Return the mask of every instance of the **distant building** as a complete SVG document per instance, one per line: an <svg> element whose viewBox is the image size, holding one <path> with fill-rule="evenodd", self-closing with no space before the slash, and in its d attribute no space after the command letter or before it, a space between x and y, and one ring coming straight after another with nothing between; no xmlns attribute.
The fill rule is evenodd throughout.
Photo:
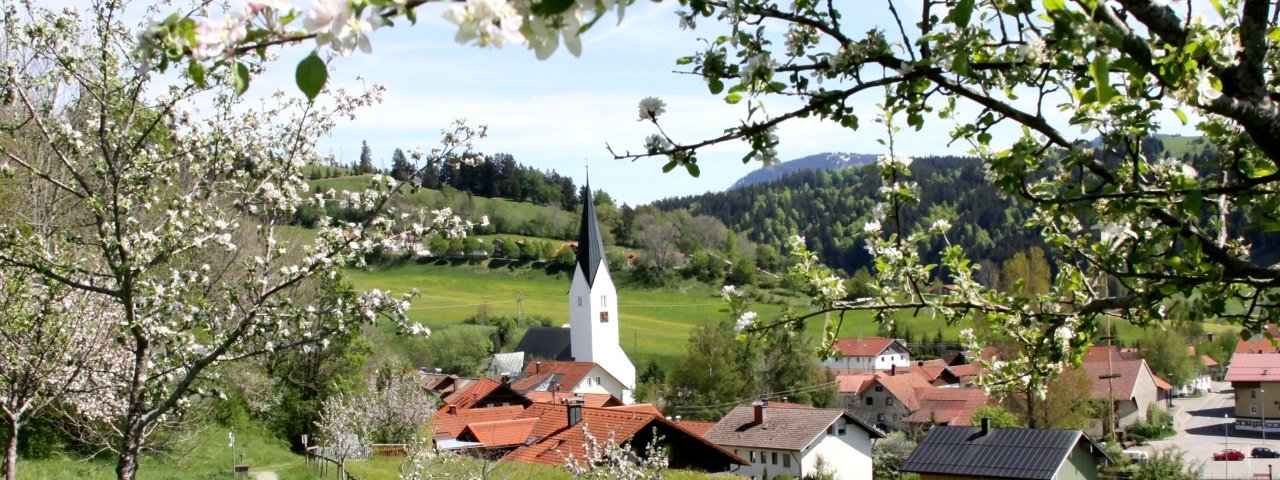
<svg viewBox="0 0 1280 480"><path fill-rule="evenodd" d="M840 370L888 370L894 366L904 367L911 364L911 353L905 344L899 340L876 337L866 338L852 338L836 339L832 346L834 357L824 362L826 366Z"/></svg>
<svg viewBox="0 0 1280 480"><path fill-rule="evenodd" d="M824 463L838 480L871 479L873 472L871 454L874 439L883 438L883 433L841 410L812 408L805 405L757 403L735 407L703 436L751 463L731 473L758 480L767 480L780 476L799 478L817 473L819 462Z"/></svg>
<svg viewBox="0 0 1280 480"><path fill-rule="evenodd" d="M620 386L620 391L614 393L626 404L632 403L636 376L635 367L621 347L619 341L620 318L618 312L618 296L608 268L603 239L596 216L591 190L588 182L585 189L583 208L574 266L574 273L569 292L570 323L568 329L540 327L530 328L515 348L531 360L538 359L594 363L607 372L609 377Z"/></svg>
<svg viewBox="0 0 1280 480"><path fill-rule="evenodd" d="M985 422L978 427L939 426L932 428L902 467L901 471L920 474L921 480L986 479L1070 480L1090 480L1099 478L1099 464L1111 461L1101 446L1079 430L993 428Z"/></svg>
<svg viewBox="0 0 1280 480"><path fill-rule="evenodd" d="M920 393L918 401L919 407L909 415L901 419L904 424L921 426L920 431L928 430L926 427L935 425L966 426L972 425L972 416L980 408L989 404L990 399L983 389L975 388L932 388Z"/></svg>
<svg viewBox="0 0 1280 480"><path fill-rule="evenodd" d="M565 397L575 394L603 394L612 396L626 404L624 397L628 398L629 388L600 365L589 362L549 362L535 362L526 367L521 377L512 382L512 388L523 393L538 392L553 392Z"/></svg>
<svg viewBox="0 0 1280 480"><path fill-rule="evenodd" d="M903 421L906 417L920 408L919 399L924 392L936 388L923 375L913 373L894 375L878 375L869 381L848 413L879 429L888 431L905 429L908 425Z"/></svg>
<svg viewBox="0 0 1280 480"><path fill-rule="evenodd" d="M1144 360L1118 360L1083 362L1080 367L1085 371L1092 383L1090 392L1091 398L1106 401L1113 401L1118 429L1123 430L1134 423L1145 418L1149 406L1161 399L1160 380L1152 373Z"/></svg>
<svg viewBox="0 0 1280 480"><path fill-rule="evenodd" d="M1267 432L1280 431L1280 353L1236 353L1232 356L1226 375L1226 379L1235 391L1235 425L1238 430L1261 431L1264 427Z"/></svg>

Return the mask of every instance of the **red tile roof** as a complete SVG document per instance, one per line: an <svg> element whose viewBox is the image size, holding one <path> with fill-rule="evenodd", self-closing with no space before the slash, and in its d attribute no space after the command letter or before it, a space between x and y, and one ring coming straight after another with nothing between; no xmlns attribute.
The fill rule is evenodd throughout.
<svg viewBox="0 0 1280 480"><path fill-rule="evenodd" d="M558 384L566 387L561 392L567 392L578 385L597 364L590 362L541 361L532 363L524 369L525 376L513 382L512 387L518 391L524 391L532 389L551 377L559 375Z"/></svg>
<svg viewBox="0 0 1280 480"><path fill-rule="evenodd" d="M645 403L647 404L638 404L622 406L609 407L610 410L636 412L647 413L659 416L663 415L654 405Z"/></svg>
<svg viewBox="0 0 1280 480"><path fill-rule="evenodd" d="M973 414L976 410L989 403L989 397L981 388L935 388L921 392L920 407L902 420L906 423L930 423L942 425L961 426L968 426L972 424L971 419Z"/></svg>
<svg viewBox="0 0 1280 480"><path fill-rule="evenodd" d="M537 391L530 391L523 394L533 402L544 403L559 403L565 398L575 396L582 398L584 402L584 406L593 407L612 407L622 405L622 402L611 395L598 393L580 393Z"/></svg>
<svg viewBox="0 0 1280 480"><path fill-rule="evenodd" d="M1263 339L1257 340L1242 340L1237 343L1234 353L1238 354L1243 353L1250 353L1254 354L1263 353L1275 353L1280 352L1280 346L1273 344L1271 340Z"/></svg>
<svg viewBox="0 0 1280 480"><path fill-rule="evenodd" d="M465 388L443 398L444 403L457 405L460 408L470 408L485 397L503 385L499 382L488 378L481 378L465 386Z"/></svg>
<svg viewBox="0 0 1280 480"><path fill-rule="evenodd" d="M1115 399L1128 399L1134 397L1134 389L1139 375L1145 373L1155 378L1148 370L1144 370L1145 360L1120 360L1122 361L1083 362L1080 368L1084 369L1092 382L1091 394L1094 399L1104 399L1110 397L1113 387ZM1120 376L1113 379L1103 379L1098 377L1110 375L1114 373Z"/></svg>
<svg viewBox="0 0 1280 480"><path fill-rule="evenodd" d="M967 364L959 365L950 367L951 372L961 379L962 381L979 375L982 373L981 363L975 362Z"/></svg>
<svg viewBox="0 0 1280 480"><path fill-rule="evenodd" d="M870 385L872 380L878 376L875 374L865 374L845 375L837 375L838 387L838 392L846 394L860 394Z"/></svg>
<svg viewBox="0 0 1280 480"><path fill-rule="evenodd" d="M1158 390L1163 390L1165 391L1172 390L1173 386L1165 380L1157 375L1152 374L1152 377L1155 383Z"/></svg>
<svg viewBox="0 0 1280 480"><path fill-rule="evenodd" d="M853 338L837 339L832 345L832 350L839 351L842 356L847 357L871 357L878 356L898 340L878 337L868 337L866 338ZM905 351L906 347L899 342L900 345Z"/></svg>
<svg viewBox="0 0 1280 480"><path fill-rule="evenodd" d="M1135 360L1139 358L1136 350L1130 349L1120 349L1115 346L1100 345L1090 346L1083 356L1082 362L1106 362L1109 356L1114 361Z"/></svg>
<svg viewBox="0 0 1280 480"><path fill-rule="evenodd" d="M914 373L895 375L875 379L871 385L878 383L883 386L911 412L920 407L919 400L920 390L936 388L922 375Z"/></svg>
<svg viewBox="0 0 1280 480"><path fill-rule="evenodd" d="M1243 381L1273 382L1280 381L1280 354L1272 353L1235 353L1229 363L1225 379L1230 382Z"/></svg>
<svg viewBox="0 0 1280 480"><path fill-rule="evenodd" d="M706 433L713 427L716 425L716 422L683 420L676 423L677 425L694 434L705 438Z"/></svg>
<svg viewBox="0 0 1280 480"><path fill-rule="evenodd" d="M444 407L437 411L433 418L432 425L434 439L438 440L456 438L468 424L478 422L490 422L515 419L520 417L526 409L522 406L513 406L486 408L468 409Z"/></svg>
<svg viewBox="0 0 1280 480"><path fill-rule="evenodd" d="M934 364L926 364L922 365L918 364L905 367L896 367L896 371L898 375L907 374L916 374L920 375L930 382L937 381L942 376L950 372L948 367L944 365Z"/></svg>
<svg viewBox="0 0 1280 480"><path fill-rule="evenodd" d="M1220 364L1207 355L1202 355L1202 360L1203 364L1206 368L1211 367L1217 366Z"/></svg>
<svg viewBox="0 0 1280 480"><path fill-rule="evenodd" d="M476 422L467 424L457 437L482 443L486 448L496 448L522 445L530 438L530 434L538 420L537 418L520 418L522 419L505 420L486 422Z"/></svg>

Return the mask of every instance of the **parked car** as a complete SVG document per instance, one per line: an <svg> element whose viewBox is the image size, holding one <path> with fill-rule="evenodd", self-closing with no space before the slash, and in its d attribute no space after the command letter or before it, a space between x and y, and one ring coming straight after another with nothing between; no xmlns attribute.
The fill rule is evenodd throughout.
<svg viewBox="0 0 1280 480"><path fill-rule="evenodd" d="M1251 456L1254 458L1280 458L1280 452L1264 447L1259 447L1251 449Z"/></svg>
<svg viewBox="0 0 1280 480"><path fill-rule="evenodd" d="M1217 461L1241 461L1245 459L1245 455L1242 451L1235 449L1225 449L1213 453L1212 460Z"/></svg>
<svg viewBox="0 0 1280 480"><path fill-rule="evenodd" d="M1149 453L1145 451L1141 450L1124 450L1123 455L1128 458L1130 462L1135 463L1143 463L1149 460Z"/></svg>

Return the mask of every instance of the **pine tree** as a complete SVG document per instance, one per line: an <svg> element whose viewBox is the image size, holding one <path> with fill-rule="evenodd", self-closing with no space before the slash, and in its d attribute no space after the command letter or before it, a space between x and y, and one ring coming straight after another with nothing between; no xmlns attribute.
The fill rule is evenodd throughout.
<svg viewBox="0 0 1280 480"><path fill-rule="evenodd" d="M398 147L394 152L392 158L392 164L390 174L394 179L401 181L408 180L413 174L415 169L406 157L403 151Z"/></svg>
<svg viewBox="0 0 1280 480"><path fill-rule="evenodd" d="M362 145L359 163L355 169L357 174L365 174L374 172L372 154L371 149L366 140L362 141Z"/></svg>

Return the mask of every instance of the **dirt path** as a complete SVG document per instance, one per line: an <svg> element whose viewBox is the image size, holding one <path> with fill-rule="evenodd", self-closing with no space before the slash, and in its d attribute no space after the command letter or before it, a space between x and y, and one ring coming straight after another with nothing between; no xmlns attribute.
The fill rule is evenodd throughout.
<svg viewBox="0 0 1280 480"><path fill-rule="evenodd" d="M260 471L258 472L253 472L252 475L255 480L279 480L275 472L271 471Z"/></svg>

